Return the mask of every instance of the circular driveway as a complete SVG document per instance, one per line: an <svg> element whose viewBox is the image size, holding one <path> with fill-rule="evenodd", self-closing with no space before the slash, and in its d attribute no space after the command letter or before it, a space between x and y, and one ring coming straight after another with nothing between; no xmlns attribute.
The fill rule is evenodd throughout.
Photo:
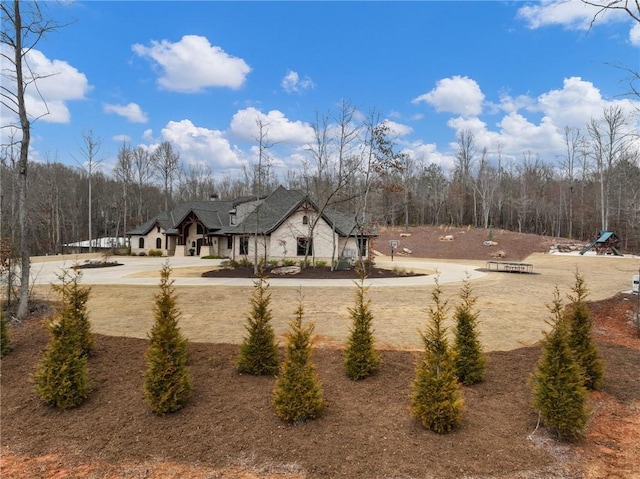
<svg viewBox="0 0 640 479"><path fill-rule="evenodd" d="M178 286L204 286L208 285L245 286L253 285L255 279L245 278L206 278L199 276L202 272L219 266L221 260L204 260L197 257L149 257L120 256L109 259L123 264L120 266L82 269L82 283L98 285L156 285L159 281L159 271L167 261L172 269L172 278ZM477 266L420 259L401 258L391 261L385 257L376 261L378 267L390 269L397 268L417 272L425 271L432 274L419 276L367 279L367 286L378 287L432 285L438 277L441 284L463 281L466 277L471 280L486 276L485 272L479 271ZM34 259L31 266L31 277L34 284L45 285L59 282L61 273L76 264L84 264L86 256L80 257L68 255L61 260L50 257ZM313 286L336 287L353 286L353 280L348 280L279 278L269 277L270 286Z"/></svg>

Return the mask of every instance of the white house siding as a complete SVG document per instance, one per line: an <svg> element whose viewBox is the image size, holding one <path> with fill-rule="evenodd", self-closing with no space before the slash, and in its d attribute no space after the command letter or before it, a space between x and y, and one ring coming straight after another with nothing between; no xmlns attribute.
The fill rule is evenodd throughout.
<svg viewBox="0 0 640 479"><path fill-rule="evenodd" d="M164 231L161 227L158 233L158 228L154 226L148 234L144 236L136 235L131 235L131 254L136 255L143 253L148 254L149 250L158 249L162 251L164 256L168 254L166 248ZM144 238L144 248L139 248L139 244L140 238ZM157 239L160 239L161 248L156 248L156 243Z"/></svg>
<svg viewBox="0 0 640 479"><path fill-rule="evenodd" d="M271 259L282 259L284 256L282 247L280 241L286 241L286 257L292 259L302 259L303 256L297 256L297 237L308 237L310 234L309 228L314 220L314 215L307 214L309 224L303 224L304 212L298 211L293 214L271 234L271 242L269 253ZM316 259L327 260L331 259L333 252L333 242L334 234L331 227L321 218L313 230L313 255ZM336 254L340 253L337 249Z"/></svg>

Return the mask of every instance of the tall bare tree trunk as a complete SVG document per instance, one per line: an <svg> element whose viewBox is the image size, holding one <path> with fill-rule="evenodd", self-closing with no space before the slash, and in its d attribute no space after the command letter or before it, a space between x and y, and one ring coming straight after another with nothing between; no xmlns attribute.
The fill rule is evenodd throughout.
<svg viewBox="0 0 640 479"><path fill-rule="evenodd" d="M27 199L28 152L30 140L30 124L27 114L24 95L25 88L23 74L22 20L20 13L20 0L14 0L15 49L14 50L16 73L18 110L22 135L20 146L20 156L18 165L19 173L19 190L18 209L21 252L21 285L17 316L18 320L24 320L28 315L30 264L28 222L26 207Z"/></svg>

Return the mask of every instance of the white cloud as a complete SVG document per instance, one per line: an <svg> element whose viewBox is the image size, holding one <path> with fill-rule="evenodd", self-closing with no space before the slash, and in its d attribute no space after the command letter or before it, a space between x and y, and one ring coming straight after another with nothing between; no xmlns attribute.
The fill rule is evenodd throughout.
<svg viewBox="0 0 640 479"><path fill-rule="evenodd" d="M288 93L298 93L302 90L311 89L315 87L315 83L307 76L300 80L299 74L297 72L289 70L281 82L281 85L284 91Z"/></svg>
<svg viewBox="0 0 640 479"><path fill-rule="evenodd" d="M185 35L179 42L173 43L166 40L159 41L152 41L150 48L139 44L134 44L132 48L135 53L142 57L149 57L161 67L163 72L157 81L159 85L168 90L186 93L195 93L209 87L229 87L237 90L243 85L251 68L243 59L231 56L219 47L211 45L206 37L194 35Z"/></svg>
<svg viewBox="0 0 640 479"><path fill-rule="evenodd" d="M640 23L635 23L631 30L630 29L629 37L630 43L635 46L640 46Z"/></svg>
<svg viewBox="0 0 640 479"><path fill-rule="evenodd" d="M129 135L123 134L119 134L121 135L116 135L112 137L112 140L121 143L125 142L127 143L131 142L131 138Z"/></svg>
<svg viewBox="0 0 640 479"><path fill-rule="evenodd" d="M409 135L413 132L413 128L407 125L402 124L389 120L385 120L384 123L388 126L391 137L400 137Z"/></svg>
<svg viewBox="0 0 640 479"><path fill-rule="evenodd" d="M232 147L221 131L196 126L189 120L171 121L161 130L162 139L171 142L180 153L181 160L191 164L205 164L215 170L241 167L241 161L237 152Z"/></svg>
<svg viewBox="0 0 640 479"><path fill-rule="evenodd" d="M599 91L591 82L585 81L578 77L564 78L562 90L552 90L539 96L536 105L530 108L535 111L542 111L547 117L551 118L556 125L561 128L565 126L576 127L583 127L592 118L601 116L605 102Z"/></svg>
<svg viewBox="0 0 640 479"><path fill-rule="evenodd" d="M231 132L241 140L247 142L256 142L259 136L259 128L256 120L261 120L264 127L263 133L266 133L268 141L274 143L284 143L305 144L313 141L313 129L309 124L299 121L292 121L286 118L284 114L277 110L270 111L266 114L250 106L249 108L237 111L232 118L230 128Z"/></svg>
<svg viewBox="0 0 640 479"><path fill-rule="evenodd" d="M522 18L532 30L551 25L558 25L575 30L587 30L600 24L619 22L634 22L629 35L630 42L634 45L640 45L640 28L637 23L632 21L628 13L621 9L604 9L600 7L587 4L580 0L543 0L532 5L526 5L518 10L518 17ZM603 5L618 3L605 0L598 0Z"/></svg>
<svg viewBox="0 0 640 479"><path fill-rule="evenodd" d="M575 29L580 29L584 30L588 29L592 20L598 9L586 4L579 0L543 0L532 5L525 5L518 10L518 16L526 21L531 29L535 29L549 25L563 25Z"/></svg>
<svg viewBox="0 0 640 479"><path fill-rule="evenodd" d="M68 123L72 117L67 103L74 100L81 100L85 98L91 88L85 75L65 61L48 59L42 52L34 49L29 51L25 57L27 68L24 72L25 81L31 81L35 76L36 82L26 86L25 100L28 113L31 118L38 118L42 121L53 123ZM16 115L3 107L1 112L4 124L16 121ZM1 53L5 54L8 47L3 45ZM14 87L11 83L7 85L3 83L8 89Z"/></svg>
<svg viewBox="0 0 640 479"><path fill-rule="evenodd" d="M483 102L485 97L476 81L468 77L454 76L454 77L441 79L437 82L436 87L429 92L419 96L411 101L415 104L424 102L434 107L439 112L447 112L467 116L478 116L482 111Z"/></svg>
<svg viewBox="0 0 640 479"><path fill-rule="evenodd" d="M147 115L142 110L138 104L134 103L130 103L126 105L104 104L103 108L106 113L114 113L118 115L123 117L132 123L147 123L148 119Z"/></svg>
<svg viewBox="0 0 640 479"><path fill-rule="evenodd" d="M410 158L424 165L435 164L440 166L446 172L453 168L455 161L455 157L438 151L437 145L433 143L422 143L420 140L407 145L402 152L408 154Z"/></svg>

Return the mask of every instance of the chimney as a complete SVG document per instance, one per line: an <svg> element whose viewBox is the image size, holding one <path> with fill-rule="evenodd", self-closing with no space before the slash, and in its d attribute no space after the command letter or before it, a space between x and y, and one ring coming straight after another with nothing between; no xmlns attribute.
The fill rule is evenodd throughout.
<svg viewBox="0 0 640 479"><path fill-rule="evenodd" d="M219 199L219 195L216 193L212 193L210 196L210 201L217 201Z"/></svg>

